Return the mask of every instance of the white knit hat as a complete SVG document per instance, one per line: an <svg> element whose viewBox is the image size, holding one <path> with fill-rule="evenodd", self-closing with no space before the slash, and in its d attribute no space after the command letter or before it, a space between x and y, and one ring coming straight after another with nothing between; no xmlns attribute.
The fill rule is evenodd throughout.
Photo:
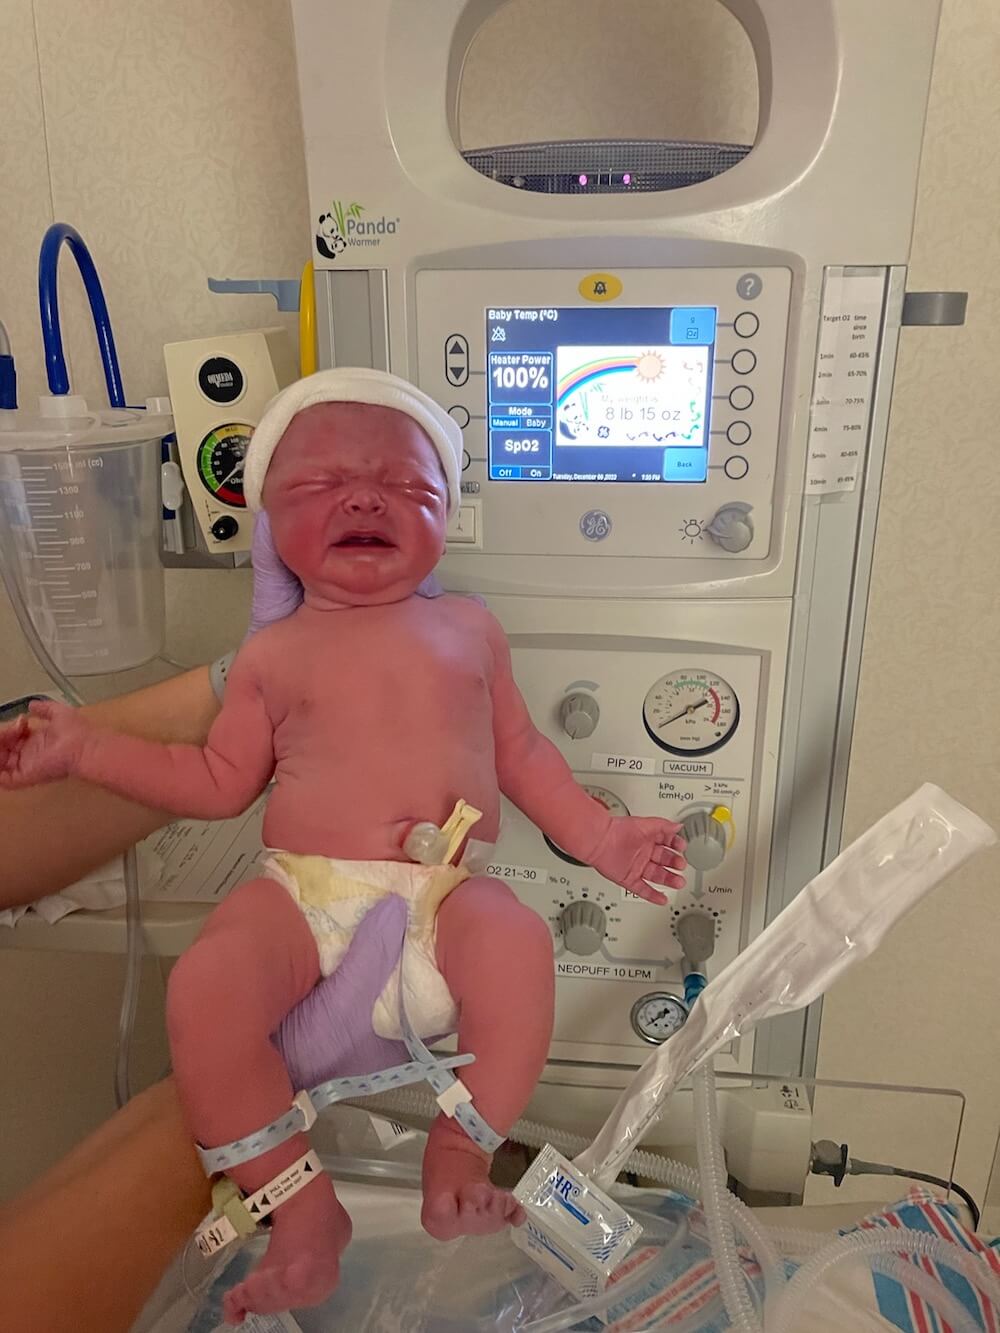
<svg viewBox="0 0 1000 1333"><path fill-rule="evenodd" d="M275 449L293 417L306 408L323 402L353 402L382 406L403 412L420 425L429 437L441 461L448 487L448 512L450 516L458 509L463 446L461 428L433 399L410 383L388 372L374 369L345 367L321 371L297 381L279 392L268 404L248 446L244 469L244 494L250 510L256 512L261 509L264 480Z"/></svg>

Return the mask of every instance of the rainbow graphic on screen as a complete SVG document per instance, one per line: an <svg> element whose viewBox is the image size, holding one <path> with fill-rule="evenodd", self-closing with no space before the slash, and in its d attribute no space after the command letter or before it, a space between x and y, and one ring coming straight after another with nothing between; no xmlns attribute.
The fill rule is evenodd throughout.
<svg viewBox="0 0 1000 1333"><path fill-rule="evenodd" d="M579 366L559 379L557 390L557 406L562 406L570 394L589 383L600 379L608 375L626 372L636 372L640 359L633 355L619 356L602 357Z"/></svg>
<svg viewBox="0 0 1000 1333"><path fill-rule="evenodd" d="M604 347L561 345L556 348L556 443L603 447L676 444L704 447L704 403L710 370L709 347L661 346Z"/></svg>

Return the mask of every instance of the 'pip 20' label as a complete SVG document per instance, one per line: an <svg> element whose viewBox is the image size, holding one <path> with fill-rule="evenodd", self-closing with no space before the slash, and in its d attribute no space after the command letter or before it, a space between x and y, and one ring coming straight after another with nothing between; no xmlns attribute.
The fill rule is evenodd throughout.
<svg viewBox="0 0 1000 1333"><path fill-rule="evenodd" d="M655 760L649 758L632 756L607 754L592 754L591 769L602 772L608 772L644 774L653 774L657 772L657 765Z"/></svg>

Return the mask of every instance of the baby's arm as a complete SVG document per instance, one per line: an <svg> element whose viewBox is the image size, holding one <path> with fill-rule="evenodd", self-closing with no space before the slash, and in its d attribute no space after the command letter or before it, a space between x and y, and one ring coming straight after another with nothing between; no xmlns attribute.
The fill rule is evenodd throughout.
<svg viewBox="0 0 1000 1333"><path fill-rule="evenodd" d="M23 787L70 777L82 778L141 803L183 817L206 819L225 818L242 812L265 787L274 769L273 730L253 665L238 659L227 683L225 702L204 745L161 744L93 726L76 710L60 703L34 703L31 708L32 726L23 717L0 733L0 786Z"/></svg>
<svg viewBox="0 0 1000 1333"><path fill-rule="evenodd" d="M634 893L660 904L666 901L663 895L648 887L648 881L676 888L683 888L684 844L679 825L661 818L614 817L579 786L562 754L536 729L513 677L509 646L500 626L491 619L488 633L496 667L492 689L497 776L501 790L530 819L567 853Z"/></svg>

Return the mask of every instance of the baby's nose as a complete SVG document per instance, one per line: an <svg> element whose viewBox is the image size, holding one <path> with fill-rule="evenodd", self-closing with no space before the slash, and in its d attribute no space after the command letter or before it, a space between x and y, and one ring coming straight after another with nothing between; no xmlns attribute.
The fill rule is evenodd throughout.
<svg viewBox="0 0 1000 1333"><path fill-rule="evenodd" d="M346 511L351 514L365 514L382 513L385 509L385 501L379 489L373 485L361 484L352 488L344 499L344 506Z"/></svg>

